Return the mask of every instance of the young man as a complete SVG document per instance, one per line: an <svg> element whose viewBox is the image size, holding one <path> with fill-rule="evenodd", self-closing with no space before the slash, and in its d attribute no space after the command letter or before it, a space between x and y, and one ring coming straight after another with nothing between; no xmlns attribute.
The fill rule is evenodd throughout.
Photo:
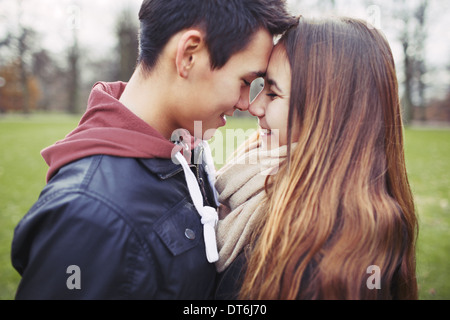
<svg viewBox="0 0 450 320"><path fill-rule="evenodd" d="M78 127L63 140L44 150L42 154L49 165L48 182L36 203L16 228L12 246L12 264L22 276L16 299L207 299L212 296L216 274L213 262L217 259L214 231L216 201L205 161L195 161L189 166L184 159L191 151L194 159L208 159L208 147L202 140L207 140L219 126L223 126L236 109L248 110L249 83L265 72L273 44L273 36L283 32L297 21L286 12L284 0L145 0L142 5L139 17L141 22L139 63L129 83L97 83L92 90L87 110ZM185 128L191 136L173 134L179 128ZM196 121L201 123L201 130L193 127ZM171 160L174 154L179 162ZM183 156L178 152L183 147Z"/></svg>

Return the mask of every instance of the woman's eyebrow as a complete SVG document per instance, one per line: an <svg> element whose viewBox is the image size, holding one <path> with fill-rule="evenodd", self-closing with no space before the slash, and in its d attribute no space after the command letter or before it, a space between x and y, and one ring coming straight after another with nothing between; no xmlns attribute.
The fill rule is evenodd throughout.
<svg viewBox="0 0 450 320"><path fill-rule="evenodd" d="M249 72L246 76L246 77L263 78L266 76L266 72L260 71L252 71L254 72Z"/></svg>
<svg viewBox="0 0 450 320"><path fill-rule="evenodd" d="M261 78L259 77L264 78L266 76L266 72L264 71L259 71L254 73L256 77Z"/></svg>
<svg viewBox="0 0 450 320"><path fill-rule="evenodd" d="M275 80L268 78L266 79L269 86L275 86L278 91L282 94L283 92L278 85Z"/></svg>

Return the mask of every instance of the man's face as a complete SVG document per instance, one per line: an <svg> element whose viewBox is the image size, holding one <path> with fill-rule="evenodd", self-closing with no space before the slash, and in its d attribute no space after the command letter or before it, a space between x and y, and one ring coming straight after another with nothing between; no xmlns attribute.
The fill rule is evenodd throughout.
<svg viewBox="0 0 450 320"><path fill-rule="evenodd" d="M249 92L251 82L265 73L273 47L273 38L268 31L261 29L255 33L251 41L245 49L233 55L221 69L211 70L210 65L209 55L205 54L202 58L197 60L196 71L190 77L189 90L183 104L178 107L178 125L188 130L198 138L208 140L213 136L216 129L226 125L226 116L232 116L236 109L247 111L249 106ZM194 131L194 121L201 122L201 130L197 127Z"/></svg>

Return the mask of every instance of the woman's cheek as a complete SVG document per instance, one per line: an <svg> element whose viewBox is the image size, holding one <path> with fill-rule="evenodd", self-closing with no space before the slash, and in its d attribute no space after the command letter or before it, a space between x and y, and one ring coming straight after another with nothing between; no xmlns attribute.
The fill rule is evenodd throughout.
<svg viewBox="0 0 450 320"><path fill-rule="evenodd" d="M276 130L275 134L278 140L280 146L287 144L287 135L288 115L288 111L289 105L285 104L283 100L279 99L271 102L266 111L266 116L267 122L269 126L272 130Z"/></svg>

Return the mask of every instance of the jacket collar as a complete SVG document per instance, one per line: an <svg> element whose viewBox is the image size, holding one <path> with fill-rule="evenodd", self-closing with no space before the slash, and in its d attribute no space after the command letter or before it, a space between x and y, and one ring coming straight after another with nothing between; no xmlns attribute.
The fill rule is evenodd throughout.
<svg viewBox="0 0 450 320"><path fill-rule="evenodd" d="M140 162L151 172L159 177L160 179L165 180L183 171L183 167L179 164L175 164L172 160L166 159L156 158L151 159L139 159Z"/></svg>

